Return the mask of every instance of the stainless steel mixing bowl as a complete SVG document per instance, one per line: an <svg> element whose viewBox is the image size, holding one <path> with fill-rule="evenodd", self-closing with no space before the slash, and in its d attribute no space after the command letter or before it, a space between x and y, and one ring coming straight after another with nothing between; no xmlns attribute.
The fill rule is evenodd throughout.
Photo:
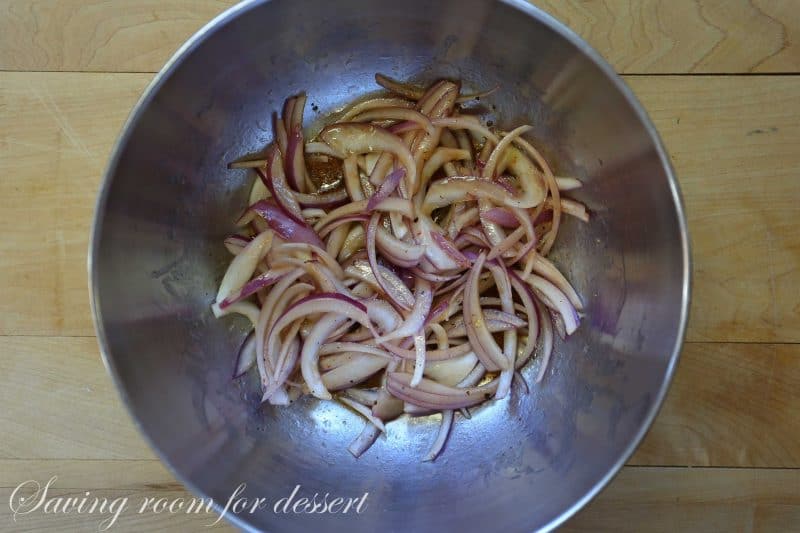
<svg viewBox="0 0 800 533"><path fill-rule="evenodd" d="M561 24L522 0L276 0L246 2L224 13L193 37L156 77L128 120L111 159L98 201L90 257L91 292L98 336L107 366L131 414L154 449L191 490L224 505L235 488L245 481L245 496L266 498L268 506L256 513L227 514L239 526L278 532L335 531L529 531L557 526L578 510L608 482L636 447L655 416L676 365L687 318L690 270L687 230L677 184L654 127L628 88L593 50ZM546 380L529 394L515 389L510 398L475 410L471 420L458 419L445 452L435 463L419 462L437 431L437 418L402 419L389 425L388 435L356 461L345 448L364 426L358 416L334 405L308 400L286 408L259 407L256 380L230 381L234 353L243 336L245 322L237 318L213 319L209 307L228 258L221 242L245 204L251 178L245 171L227 171L224 163L262 148L271 140L270 115L287 96L305 89L314 108L305 115L309 124L357 96L375 90L374 72L426 82L441 77L462 78L468 89L502 87L480 103L500 126L533 123L533 139L545 148L559 173L583 178L587 186L575 195L592 209L590 224L568 220L553 256L587 301L587 315L576 335L560 345ZM274 513L271 505L300 484L300 495L369 496L361 515ZM537 363L525 370L530 383Z"/></svg>

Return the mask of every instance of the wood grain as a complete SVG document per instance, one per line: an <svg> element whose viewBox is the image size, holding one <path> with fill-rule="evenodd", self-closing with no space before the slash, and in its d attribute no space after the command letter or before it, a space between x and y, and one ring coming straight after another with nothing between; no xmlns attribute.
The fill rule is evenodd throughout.
<svg viewBox="0 0 800 533"><path fill-rule="evenodd" d="M687 345L670 392L655 424L631 461L634 465L777 467L800 468L800 419L796 415L800 410L800 345L762 345L702 343ZM99 357L95 339L88 338L0 337L0 405L4 406L0 418L0 472L4 472L4 460L20 459L29 460L149 460L155 457L137 432L119 399ZM15 477L0 474L0 488ZM32 397L39 408L31 413Z"/></svg>
<svg viewBox="0 0 800 533"><path fill-rule="evenodd" d="M0 425L0 459L153 459L153 455L133 425L119 398L99 356L95 338L15 337L0 337Z"/></svg>
<svg viewBox="0 0 800 533"><path fill-rule="evenodd" d="M219 13L236 2L232 0L145 0L114 2L89 0L1 0L0 5L0 70L96 71L103 72L156 72L184 41Z"/></svg>
<svg viewBox="0 0 800 533"><path fill-rule="evenodd" d="M598 531L668 533L679 531L716 532L749 531L754 532L783 532L796 531L800 520L800 470L717 469L697 468L646 468L626 467L605 491L601 494L561 530L567 532L585 532L594 533Z"/></svg>
<svg viewBox="0 0 800 533"><path fill-rule="evenodd" d="M93 329L88 310L86 251L97 188L111 147L128 113L149 80L150 75L98 74L46 74L0 73L0 182L0 282L4 297L0 299L0 334L93 335Z"/></svg>
<svg viewBox="0 0 800 533"><path fill-rule="evenodd" d="M763 467L800 467L800 389L800 345L776 345L693 343L685 346L679 367L667 398L652 428L629 463L643 465L671 465Z"/></svg>
<svg viewBox="0 0 800 533"><path fill-rule="evenodd" d="M537 0L532 2L562 21L587 40L621 73L702 73L797 72L800 67L800 17L796 16L796 0L641 0ZM0 70L102 71L117 72L156 72L186 39L225 8L234 4L234 0L148 0L133 2L105 2L94 0L0 0Z"/></svg>
<svg viewBox="0 0 800 533"><path fill-rule="evenodd" d="M797 72L800 67L800 50L797 45L800 34L800 20L797 16L796 0L586 0L533 0L538 5L569 26L596 48L620 73L667 73L671 74L696 73Z"/></svg>
<svg viewBox="0 0 800 533"><path fill-rule="evenodd" d="M770 77L766 80L754 77L634 77L627 80L644 104L662 136L673 161L683 192L689 219L694 271L691 318L687 335L690 341L800 342L800 235L797 218L800 213L800 150L800 77Z"/></svg>
<svg viewBox="0 0 800 533"><path fill-rule="evenodd" d="M675 77L631 77L627 79L651 114L671 153L687 205L694 260L694 294L688 337L689 341L800 342L800 234L797 230L800 160L800 77L774 76L768 84L758 77ZM0 302L0 334L25 335L93 335L86 287L85 254L96 189L108 152L127 113L151 75L142 74L0 73L0 175L0 282L7 294Z"/></svg>

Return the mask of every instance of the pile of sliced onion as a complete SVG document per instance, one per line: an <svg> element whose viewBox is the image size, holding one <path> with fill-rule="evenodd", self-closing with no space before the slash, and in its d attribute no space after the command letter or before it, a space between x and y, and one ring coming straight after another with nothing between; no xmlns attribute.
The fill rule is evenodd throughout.
<svg viewBox="0 0 800 533"><path fill-rule="evenodd" d="M283 406L304 395L339 402L365 418L367 426L348 449L358 457L386 430L386 423L403 415L442 414L442 425L425 460L433 460L441 451L458 413L469 417L468 408L508 395L513 382L526 385L517 371L533 357L539 361L536 382L544 378L553 348L554 331L563 337L573 333L580 324L581 298L554 264L545 257L553 245L564 213L586 223L590 215L584 205L561 194L580 187L582 182L570 177L555 177L544 158L523 136L531 126L505 131L487 127L474 115L463 114L458 104L471 97L460 93L460 83L443 79L426 88L377 75L378 83L392 93L360 101L345 109L313 139L306 138L303 126L305 94L287 99L281 116L273 115L274 139L260 159L231 163L228 167L256 172L249 205L236 222L240 229L223 242L233 257L212 307L216 316L240 313L252 322L252 330L240 347L232 375L237 379L256 367L266 403Z"/></svg>

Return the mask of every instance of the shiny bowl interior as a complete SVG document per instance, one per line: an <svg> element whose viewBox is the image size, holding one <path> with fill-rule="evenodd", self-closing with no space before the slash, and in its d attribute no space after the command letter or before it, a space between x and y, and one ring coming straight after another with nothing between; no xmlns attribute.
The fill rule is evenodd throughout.
<svg viewBox="0 0 800 533"><path fill-rule="evenodd" d="M338 0L277 0L246 2L224 13L190 40L155 79L131 115L110 161L98 202L90 254L91 289L98 336L107 366L136 422L159 455L194 492L224 504L240 482L248 484L244 496L265 498L271 505L256 513L228 514L238 526L273 531L528 531L552 527L569 517L603 487L633 451L654 418L676 365L685 327L689 295L688 237L679 192L664 150L649 119L626 86L594 51L558 22L521 0ZM420 463L439 425L437 416L389 423L388 435L357 461L345 449L364 425L358 416L334 405L304 399L290 408L260 407L256 379L231 382L234 352L244 336L244 318L214 319L209 307L229 256L221 243L245 203L252 174L226 170L224 163L263 148L271 139L270 116L287 96L305 89L310 97L305 122L311 124L355 97L378 89L372 78L376 72L428 82L440 77L460 78L472 90L500 85L499 91L479 103L499 126L533 123L531 138L542 147L560 174L578 176L587 185L574 196L591 208L591 224L567 220L552 257L586 300L587 315L575 336L559 344L546 380L527 394L515 388L510 398L474 410L471 420L458 419L445 452L435 463ZM361 515L273 513L271 503L290 494L298 483L306 495L369 496ZM530 383L538 365L534 362L523 372Z"/></svg>

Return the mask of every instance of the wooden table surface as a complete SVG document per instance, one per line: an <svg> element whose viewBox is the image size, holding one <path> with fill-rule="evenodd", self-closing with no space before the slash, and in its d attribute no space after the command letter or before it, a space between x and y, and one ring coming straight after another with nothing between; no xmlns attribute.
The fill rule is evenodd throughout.
<svg viewBox="0 0 800 533"><path fill-rule="evenodd" d="M610 486L564 528L570 531L800 531L800 167L800 0L538 0L538 4L581 34L621 72L657 124L674 163L687 207L694 259L694 291L687 341L676 377L663 408L646 440ZM0 0L0 415L0 530L55 529L97 531L97 516L32 513L13 520L8 503L13 488L29 478L43 482L57 474L60 493L178 497L186 494L140 437L118 397L100 359L90 317L86 268L87 244L95 196L109 151L130 109L157 70L189 35L233 2L208 0ZM115 530L200 529L209 518L180 515L123 513Z"/></svg>

